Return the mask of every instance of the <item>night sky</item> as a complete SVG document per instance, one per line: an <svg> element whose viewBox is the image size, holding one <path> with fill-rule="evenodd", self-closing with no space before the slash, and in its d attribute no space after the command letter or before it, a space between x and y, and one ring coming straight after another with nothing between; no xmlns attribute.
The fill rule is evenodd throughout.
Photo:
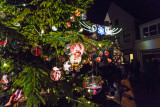
<svg viewBox="0 0 160 107"><path fill-rule="evenodd" d="M118 5L123 9L129 13L137 19L142 20L140 21L145 22L158 18L160 18L160 0L95 0L93 5L88 9L88 14L87 12L88 21L89 19L92 23L99 24L103 24L104 19L106 15L108 8L111 2L113 2Z"/></svg>

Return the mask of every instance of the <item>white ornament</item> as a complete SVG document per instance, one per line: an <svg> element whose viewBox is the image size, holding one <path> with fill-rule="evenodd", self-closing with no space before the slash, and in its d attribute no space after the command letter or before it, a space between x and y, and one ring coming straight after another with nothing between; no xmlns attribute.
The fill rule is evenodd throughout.
<svg viewBox="0 0 160 107"><path fill-rule="evenodd" d="M56 26L52 26L52 30L55 31L59 30L58 29Z"/></svg>
<svg viewBox="0 0 160 107"><path fill-rule="evenodd" d="M84 50L84 46L82 44L78 43L75 43L71 46L70 51L72 55L82 56L81 55L83 54Z"/></svg>
<svg viewBox="0 0 160 107"><path fill-rule="evenodd" d="M71 55L70 58L70 62L71 62L73 66L78 66L79 65L81 61L81 57L79 57L75 55Z"/></svg>
<svg viewBox="0 0 160 107"><path fill-rule="evenodd" d="M70 61L68 61L64 63L63 66L64 71L68 71L68 72L72 70L72 66Z"/></svg>

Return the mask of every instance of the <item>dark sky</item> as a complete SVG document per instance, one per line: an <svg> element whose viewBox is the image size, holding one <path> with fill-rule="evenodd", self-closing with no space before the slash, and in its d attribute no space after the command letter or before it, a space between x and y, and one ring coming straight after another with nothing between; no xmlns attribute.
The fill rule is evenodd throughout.
<svg viewBox="0 0 160 107"><path fill-rule="evenodd" d="M107 12L107 10L111 2L113 2L120 6L123 9L128 12L136 18L144 22L152 20L158 18L160 18L160 0L95 0L94 3L88 10L87 16L90 21L97 24L103 24L104 19Z"/></svg>

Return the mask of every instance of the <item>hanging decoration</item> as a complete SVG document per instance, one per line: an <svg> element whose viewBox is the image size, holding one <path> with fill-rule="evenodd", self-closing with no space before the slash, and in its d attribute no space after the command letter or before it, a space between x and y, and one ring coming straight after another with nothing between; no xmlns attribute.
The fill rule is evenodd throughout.
<svg viewBox="0 0 160 107"><path fill-rule="evenodd" d="M36 45L37 46L32 47L31 52L33 55L38 56L42 54L42 48L40 46Z"/></svg>
<svg viewBox="0 0 160 107"><path fill-rule="evenodd" d="M0 14L1 17L4 18L5 18L6 14L5 13L1 11Z"/></svg>
<svg viewBox="0 0 160 107"><path fill-rule="evenodd" d="M69 72L73 70L73 67L70 61L66 61L63 65L63 67L64 71L65 71Z"/></svg>
<svg viewBox="0 0 160 107"><path fill-rule="evenodd" d="M82 20L86 20L87 18L88 17L84 14L86 13L82 13Z"/></svg>
<svg viewBox="0 0 160 107"><path fill-rule="evenodd" d="M8 74L7 76L6 74L2 76L1 82L4 84L8 84L9 83L9 79Z"/></svg>
<svg viewBox="0 0 160 107"><path fill-rule="evenodd" d="M71 16L70 19L71 22L75 22L75 20L76 20L74 16Z"/></svg>
<svg viewBox="0 0 160 107"><path fill-rule="evenodd" d="M65 54L70 55L71 55L70 49L72 45L71 44L67 44L64 48L64 50Z"/></svg>
<svg viewBox="0 0 160 107"><path fill-rule="evenodd" d="M91 76L87 78L84 83L84 89L85 87L90 95L94 95L98 94L101 90L102 89L102 85L100 79L98 77L94 76Z"/></svg>
<svg viewBox="0 0 160 107"><path fill-rule="evenodd" d="M1 46L5 47L7 43L7 36L4 41L0 42L0 48Z"/></svg>
<svg viewBox="0 0 160 107"><path fill-rule="evenodd" d="M74 43L71 47L70 50L72 55L81 56L83 54L84 50L84 46L82 44L78 43Z"/></svg>
<svg viewBox="0 0 160 107"><path fill-rule="evenodd" d="M20 23L15 23L14 25L15 27L19 27L20 25Z"/></svg>
<svg viewBox="0 0 160 107"><path fill-rule="evenodd" d="M110 54L108 53L110 52L106 51L103 53L107 56Z"/></svg>
<svg viewBox="0 0 160 107"><path fill-rule="evenodd" d="M96 62L99 62L97 63L101 62L101 57L97 57L96 60Z"/></svg>
<svg viewBox="0 0 160 107"><path fill-rule="evenodd" d="M50 78L54 81L59 81L59 79L60 79L62 75L60 70L56 67L53 67L53 69L50 73Z"/></svg>
<svg viewBox="0 0 160 107"><path fill-rule="evenodd" d="M103 52L101 50L99 53L99 56L102 56L103 54Z"/></svg>
<svg viewBox="0 0 160 107"><path fill-rule="evenodd" d="M22 94L22 89L17 89L15 93L15 98L13 99L17 101L21 99L23 95Z"/></svg>
<svg viewBox="0 0 160 107"><path fill-rule="evenodd" d="M71 55L70 58L70 62L71 62L73 66L78 66L79 65L81 61L81 57L79 57L75 55Z"/></svg>
<svg viewBox="0 0 160 107"><path fill-rule="evenodd" d="M58 29L56 26L52 26L52 30L55 31L59 30Z"/></svg>
<svg viewBox="0 0 160 107"><path fill-rule="evenodd" d="M76 17L77 16L80 16L80 11L77 9L75 12Z"/></svg>
<svg viewBox="0 0 160 107"><path fill-rule="evenodd" d="M71 27L71 23L69 22L66 23L67 27Z"/></svg>

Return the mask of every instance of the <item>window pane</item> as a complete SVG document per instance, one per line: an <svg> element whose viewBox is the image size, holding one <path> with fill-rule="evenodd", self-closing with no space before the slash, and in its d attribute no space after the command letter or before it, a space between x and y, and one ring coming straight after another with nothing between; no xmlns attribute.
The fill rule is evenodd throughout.
<svg viewBox="0 0 160 107"><path fill-rule="evenodd" d="M149 36L149 34L148 27L144 28L143 29L143 37L145 37Z"/></svg>
<svg viewBox="0 0 160 107"><path fill-rule="evenodd" d="M158 34L157 33L157 26L155 25L153 25L149 27L150 31L150 36Z"/></svg>

